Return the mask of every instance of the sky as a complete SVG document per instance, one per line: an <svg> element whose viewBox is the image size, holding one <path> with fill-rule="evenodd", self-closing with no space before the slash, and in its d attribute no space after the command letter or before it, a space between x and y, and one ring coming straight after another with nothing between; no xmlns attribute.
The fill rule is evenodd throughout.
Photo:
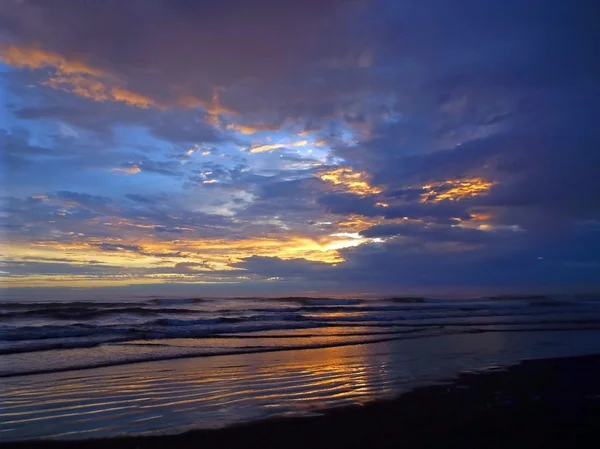
<svg viewBox="0 0 600 449"><path fill-rule="evenodd" d="M69 291L113 291L150 294L243 295L358 295L597 290L600 285L600 36L598 3L591 0L211 0L197 1L175 0L0 0L0 188L1 244L0 281L6 293L24 291L39 295Z"/></svg>

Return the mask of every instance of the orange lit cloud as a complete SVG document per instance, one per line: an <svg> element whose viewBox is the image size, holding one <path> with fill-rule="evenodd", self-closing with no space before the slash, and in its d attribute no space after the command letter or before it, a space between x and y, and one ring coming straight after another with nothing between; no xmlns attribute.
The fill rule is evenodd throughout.
<svg viewBox="0 0 600 449"><path fill-rule="evenodd" d="M342 221L337 223L340 229L346 232L359 232L381 223L383 221L377 217L369 217L352 214Z"/></svg>
<svg viewBox="0 0 600 449"><path fill-rule="evenodd" d="M362 196L377 194L382 192L381 188L369 185L369 177L365 172L355 171L347 166L318 173L317 175L321 180L329 182L350 193Z"/></svg>
<svg viewBox="0 0 600 449"><path fill-rule="evenodd" d="M439 202L445 200L455 201L466 198L480 196L486 194L495 183L484 179L480 177L455 180L450 180L429 184L422 186L424 192L421 196L421 202Z"/></svg>
<svg viewBox="0 0 600 449"><path fill-rule="evenodd" d="M279 127L274 125L264 124L231 124L227 126L227 130L228 129L237 131L243 134L249 135L254 134L258 132L271 131L275 131L279 129Z"/></svg>
<svg viewBox="0 0 600 449"><path fill-rule="evenodd" d="M55 68L60 73L70 75L79 75L83 74L100 77L106 77L109 75L99 69L90 66L82 62L70 60L56 53L50 52L35 48L24 48L11 45L0 47L0 57L3 62L14 67L36 69L47 67Z"/></svg>
<svg viewBox="0 0 600 449"><path fill-rule="evenodd" d="M13 45L0 46L0 61L15 68L41 69L46 68L53 69L54 73L45 81L40 84L56 89L67 91L81 97L96 101L111 101L124 103L130 106L142 108L156 107L161 109L165 109L171 106L159 103L149 97L125 88L122 81L116 76L82 61L69 58L54 52L32 47L20 47ZM209 115L209 121L215 122L215 117L221 114L230 114L234 112L221 105L216 92L209 103L192 96L184 96L176 100L174 104L186 108L203 107Z"/></svg>
<svg viewBox="0 0 600 449"><path fill-rule="evenodd" d="M153 224L131 222L125 219L102 217L104 223L123 231L123 238L108 238L88 237L84 234L74 234L63 241L33 241L21 246L17 241L3 246L3 253L8 259L25 261L37 258L42 260L61 259L68 252L70 260L67 264L84 265L92 259L95 264L110 267L124 274L116 276L102 274L102 278L68 274L54 275L29 275L25 278L7 277L7 286L20 286L25 280L34 281L38 285L66 285L70 282L80 285L113 285L139 283L149 279L160 282L177 280L182 275L189 281L192 275L194 282L215 282L216 270L222 278L219 282L226 281L244 275L244 271L234 265L251 256L276 257L285 260L301 258L310 261L334 264L345 261L338 250L363 244L373 240L360 236L353 228L316 237L297 235L276 235L235 240L220 238L195 238L167 241L157 241L152 235ZM181 273L176 270L185 266L194 268Z"/></svg>
<svg viewBox="0 0 600 449"><path fill-rule="evenodd" d="M232 115L236 112L221 104L218 92L214 92L209 102L190 95L179 96L170 102L159 102L145 95L126 88L123 80L112 74L84 62L49 51L37 48L6 45L0 47L0 61L13 67L23 69L27 68L32 70L48 68L54 72L44 81L39 84L58 90L69 92L80 97L99 102L112 101L134 107L145 109L152 107L164 110L175 106L186 108L202 107L207 113L206 122L216 127L220 126L220 116L225 114ZM251 134L253 129L258 131L261 125L230 125L242 133Z"/></svg>
<svg viewBox="0 0 600 449"><path fill-rule="evenodd" d="M475 212L477 213L472 213L470 217L472 221L487 221L491 219L492 218L492 214L485 212Z"/></svg>
<svg viewBox="0 0 600 449"><path fill-rule="evenodd" d="M249 149L250 153L259 153L272 151L283 148L290 147L301 147L310 145L308 140L302 140L300 141L283 144L284 143L268 144L253 146Z"/></svg>
<svg viewBox="0 0 600 449"><path fill-rule="evenodd" d="M178 105L185 108L191 108L202 107L207 112L206 122L218 128L221 126L220 117L222 115L235 115L235 111L221 104L220 98L218 93L216 90L213 94L210 103L194 96L184 96L178 100Z"/></svg>
<svg viewBox="0 0 600 449"><path fill-rule="evenodd" d="M186 108L190 108L201 107L206 110L209 115L214 116L227 114L231 115L235 114L235 111L221 104L220 98L217 91L212 94L211 101L206 101L194 96L187 96L181 97L178 101L179 106Z"/></svg>
<svg viewBox="0 0 600 449"><path fill-rule="evenodd" d="M74 93L76 95L96 101L105 101L111 99L110 94L103 83L94 78L89 77L82 74L70 74L58 73L41 84L56 89Z"/></svg>
<svg viewBox="0 0 600 449"><path fill-rule="evenodd" d="M50 198L46 195L40 194L36 195L34 195L30 198L40 200L45 201L43 200L47 200Z"/></svg>
<svg viewBox="0 0 600 449"><path fill-rule="evenodd" d="M120 168L113 168L111 171L119 173L128 174L136 174L140 172L142 170L136 165L134 165L130 167Z"/></svg>
<svg viewBox="0 0 600 449"><path fill-rule="evenodd" d="M115 101L122 102L132 106L143 108L147 108L151 106L157 106L157 104L151 99L145 96L138 94L126 89L116 87L111 90L112 98Z"/></svg>
<svg viewBox="0 0 600 449"><path fill-rule="evenodd" d="M42 84L56 89L65 90L82 97L96 101L109 101L122 102L134 107L146 108L153 106L158 106L152 99L124 88L117 85L120 81L116 77L102 70L77 60L67 58L59 54L37 48L28 48L10 45L0 47L0 60L6 64L14 67L34 69L49 68L54 69L54 74Z"/></svg>

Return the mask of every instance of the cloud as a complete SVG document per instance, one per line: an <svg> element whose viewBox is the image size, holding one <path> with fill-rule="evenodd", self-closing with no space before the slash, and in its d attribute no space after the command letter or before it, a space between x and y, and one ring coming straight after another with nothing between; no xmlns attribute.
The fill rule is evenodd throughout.
<svg viewBox="0 0 600 449"><path fill-rule="evenodd" d="M91 68L91 75L109 74L122 82L117 87L142 96L144 100L116 91L115 101L132 101L136 106L174 104L184 107L193 107L211 102L214 86L228 85L237 80L277 76L276 72L285 73L303 64L311 55L316 42L308 36L321 30L322 22L335 14L337 2L332 0L301 2L290 2L284 7L271 0L261 0L250 7L245 2L237 0L226 7L215 2L192 6L185 1L167 2L158 0L151 7L135 1L124 5L113 2L87 8L60 3L51 8L31 2L13 2L2 18L7 33L27 57L35 51L54 56L42 58L44 64L59 68L83 65ZM118 17L137 17L138 23L135 33L131 33L131 22ZM134 90L129 87L136 76L142 78ZM74 55L87 55L86 63L80 63ZM182 46L180 42L195 42L194 48ZM28 50L36 43L43 43L43 48ZM161 73L162 79L156 84L156 73ZM217 24L209 17L221 17ZM269 12L269 17L260 12L266 8ZM113 43L107 46L97 44L108 41ZM32 17L36 17L38 25L33 25ZM231 40L232 35L246 37ZM75 26L85 22L85 27ZM127 40L128 46L120 45Z"/></svg>
<svg viewBox="0 0 600 449"><path fill-rule="evenodd" d="M153 100L145 96L120 87L116 87L111 90L111 95L113 100L118 102L122 102L132 106L136 106L142 108L147 108L151 106L156 106Z"/></svg>
<svg viewBox="0 0 600 449"><path fill-rule="evenodd" d="M155 201L143 195L137 194L127 194L126 197L131 200L139 203L150 204L155 204Z"/></svg>
<svg viewBox="0 0 600 449"><path fill-rule="evenodd" d="M260 132L271 131L277 131L280 127L279 125L265 124L257 123L255 124L231 124L227 125L227 129L235 130L243 134L250 135Z"/></svg>
<svg viewBox="0 0 600 449"><path fill-rule="evenodd" d="M596 55L599 28L583 2L551 1L549 5L511 0L505 2L390 0L371 2L245 0L192 2L175 0L89 2L9 0L0 17L1 97L8 99L0 108L5 130L0 133L3 231L12 263L56 263L64 266L21 265L18 282L59 283L122 283L233 282L265 292L310 286L371 291L434 286L533 285L590 285L598 275L597 227L600 222L600 154L598 66ZM82 268L91 259L113 269Z"/></svg>
<svg viewBox="0 0 600 449"><path fill-rule="evenodd" d="M470 220L470 215L463 204L446 201L441 203L413 203L394 205L389 205L383 208L374 197L361 197L351 194L329 194L320 197L317 202L331 213L344 215L349 214L356 214L370 217L379 216L390 219L398 218L435 220L441 222L451 222L457 220Z"/></svg>
<svg viewBox="0 0 600 449"><path fill-rule="evenodd" d="M152 99L115 85L119 82L116 77L98 68L92 67L83 62L69 59L59 54L37 48L19 47L12 45L0 47L0 60L6 64L19 68L26 68L35 69L50 68L54 70L54 74L41 84L57 89L63 89L82 97L96 101L104 101L111 100L142 108L146 108L157 105Z"/></svg>
<svg viewBox="0 0 600 449"><path fill-rule="evenodd" d="M445 200L455 201L460 199L476 197L486 194L494 184L494 182L487 181L481 178L465 178L467 179L448 180L431 184L427 184L421 187L424 191L421 197L421 202L439 202Z"/></svg>
<svg viewBox="0 0 600 449"><path fill-rule="evenodd" d="M141 246L135 245L118 244L106 243L101 243L93 245L98 247L100 250L112 252L113 251L127 251L138 252L142 250Z"/></svg>
<svg viewBox="0 0 600 449"><path fill-rule="evenodd" d="M133 164L133 165L126 167L113 168L112 171L115 172L126 174L136 174L140 172L141 170L137 165Z"/></svg>
<svg viewBox="0 0 600 449"><path fill-rule="evenodd" d="M104 206L111 203L111 199L107 197L100 196L83 193L67 191L60 191L51 197L56 198L71 205L90 206Z"/></svg>
<svg viewBox="0 0 600 449"><path fill-rule="evenodd" d="M47 67L52 67L62 74L71 75L89 75L103 77L109 76L101 70L89 66L82 62L78 61L71 61L59 54L47 51L37 48L25 48L12 45L6 45L0 48L0 54L3 62L9 65L21 68L26 67L32 69L37 69Z"/></svg>
<svg viewBox="0 0 600 449"><path fill-rule="evenodd" d="M369 238L386 237L393 237L398 236L413 239L419 239L425 242L454 242L468 244L476 244L489 243L494 239L500 236L510 238L515 236L505 234L517 232L504 230L496 231L485 231L473 228L459 226L455 223L451 225L447 224L412 222L407 220L405 223L383 224L373 226L360 232L361 235Z"/></svg>
<svg viewBox="0 0 600 449"><path fill-rule="evenodd" d="M201 270L213 270L211 264L207 261L200 262L182 262L178 263L173 267L177 270L181 270L183 272L187 271L190 272L195 272Z"/></svg>
<svg viewBox="0 0 600 449"><path fill-rule="evenodd" d="M381 193L382 189L378 187L370 186L367 173L356 171L349 167L342 167L329 170L320 171L317 175L321 180L328 182L340 187L341 189L360 196L373 195Z"/></svg>
<svg viewBox="0 0 600 449"><path fill-rule="evenodd" d="M252 274L268 278L273 277L288 279L295 279L310 278L317 273L331 272L333 268L331 265L317 262L313 262L302 259L295 259L283 260L277 257L269 257L251 256L233 266L243 269Z"/></svg>
<svg viewBox="0 0 600 449"><path fill-rule="evenodd" d="M257 153L268 152L280 149L291 147L304 147L309 145L308 140L300 140L300 141L285 143L265 144L253 146L250 147L249 150L250 153Z"/></svg>

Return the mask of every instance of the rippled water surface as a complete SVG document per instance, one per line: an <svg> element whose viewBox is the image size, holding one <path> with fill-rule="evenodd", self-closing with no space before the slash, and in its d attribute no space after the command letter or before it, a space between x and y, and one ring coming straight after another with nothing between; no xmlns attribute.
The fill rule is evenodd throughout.
<svg viewBox="0 0 600 449"><path fill-rule="evenodd" d="M32 438L76 438L110 436L126 433L178 432L197 427L213 427L275 415L305 415L330 407L367 402L450 377L460 371L514 363L525 358L563 356L600 352L600 302L590 298L524 298L514 299L387 301L349 300L150 300L134 303L3 303L0 308L3 315L0 375L0 387L3 393L0 415L0 439L9 440Z"/></svg>

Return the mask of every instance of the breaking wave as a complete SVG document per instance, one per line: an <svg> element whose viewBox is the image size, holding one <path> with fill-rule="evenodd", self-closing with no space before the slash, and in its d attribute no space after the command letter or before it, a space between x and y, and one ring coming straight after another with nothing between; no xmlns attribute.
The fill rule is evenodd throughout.
<svg viewBox="0 0 600 449"><path fill-rule="evenodd" d="M173 349L159 357L189 356L191 346L195 355L215 355L249 350L249 346L240 347L242 341L268 339L268 348L254 345L252 350L270 350L286 349L290 339L325 338L317 345L359 344L358 335L368 338L406 338L403 334L415 332L418 336L471 332L492 332L583 329L600 328L600 302L597 298L504 297L457 300L448 300L421 298L393 298L381 300L354 299L298 298L266 299L255 298L241 299L153 298L142 301L0 302L0 355L7 357L31 354L33 365L35 353L88 349L96 364L110 363L116 348L123 352L130 343L148 342L154 348L163 343ZM174 349L173 339L192 339L185 352ZM85 359L77 363L87 366L85 352L76 355ZM130 358L118 356L119 363ZM152 352L147 358L158 356ZM225 346L222 339L229 339Z"/></svg>

